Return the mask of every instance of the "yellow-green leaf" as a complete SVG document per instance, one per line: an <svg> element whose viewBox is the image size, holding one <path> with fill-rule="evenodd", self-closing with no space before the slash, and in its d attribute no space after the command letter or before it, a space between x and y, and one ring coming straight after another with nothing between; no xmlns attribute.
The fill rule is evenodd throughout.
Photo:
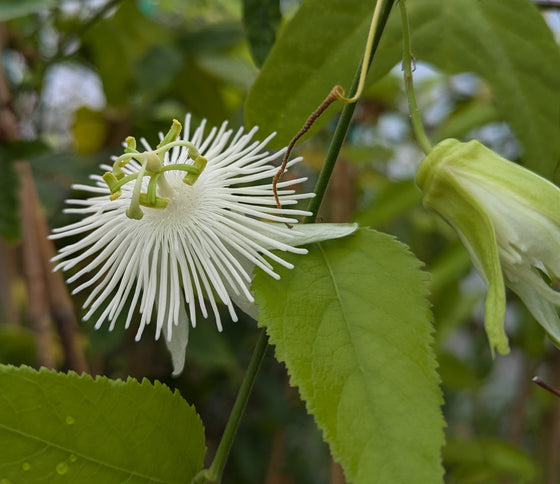
<svg viewBox="0 0 560 484"><path fill-rule="evenodd" d="M0 482L21 483L58 482L87 484L148 483L188 483L202 467L205 450L203 426L194 409L177 392L173 393L161 383L130 379L126 382L99 377L94 380L88 375L64 374L42 368L39 372L29 368L0 365Z"/></svg>
<svg viewBox="0 0 560 484"><path fill-rule="evenodd" d="M342 464L347 480L355 484L388 483L442 483L443 472L440 461L440 450L443 443L443 421L440 410L442 401L432 344L431 316L427 301L426 274L420 270L420 262L414 258L405 246L389 236L375 231L363 229L348 237L312 245L308 255L289 258L296 268L280 270L281 280L276 281L258 271L253 286L259 308L259 324L266 327L278 359L286 364L292 384L297 386L309 412L313 414L336 460Z"/></svg>

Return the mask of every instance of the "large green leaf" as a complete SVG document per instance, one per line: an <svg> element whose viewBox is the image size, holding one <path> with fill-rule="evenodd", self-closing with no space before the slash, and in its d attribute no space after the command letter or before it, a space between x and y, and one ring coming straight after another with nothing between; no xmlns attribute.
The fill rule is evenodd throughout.
<svg viewBox="0 0 560 484"><path fill-rule="evenodd" d="M248 126L259 125L263 134L277 131L277 135L271 142L271 147L286 145L299 130L306 120L330 92L334 85L338 84L348 90L354 74L359 66L374 5L370 0L305 0L292 20L281 31L275 44L262 68L261 72L248 96L245 108L246 122ZM319 122L323 122L340 107L339 103L330 107Z"/></svg>
<svg viewBox="0 0 560 484"><path fill-rule="evenodd" d="M279 0L243 0L243 22L245 29L246 35L255 64L259 66L263 63L275 41L276 34L276 30L282 18L280 9Z"/></svg>
<svg viewBox="0 0 560 484"><path fill-rule="evenodd" d="M428 62L450 73L471 71L483 78L492 90L496 107L503 118L508 122L523 145L524 151L523 159L526 166L549 178L554 174L560 158L560 51L540 12L530 0L486 0L482 1L462 0L407 0L412 37L412 49L416 59ZM394 11L389 20L380 45L372 73L373 78L380 78L400 60L402 51L401 20L398 11Z"/></svg>
<svg viewBox="0 0 560 484"><path fill-rule="evenodd" d="M203 426L194 409L183 400L178 392L173 393L162 384L130 379L126 382L99 377L94 380L89 375L63 374L43 369L38 372L28 367L16 367L0 365L0 482L24 483L69 482L84 484L139 483L187 483L202 467L205 450Z"/></svg>
<svg viewBox="0 0 560 484"><path fill-rule="evenodd" d="M496 106L501 117L509 123L524 147L524 161L526 166L549 178L553 175L560 160L560 95L560 53L552 35L538 10L530 0L407 0L412 34L412 48L416 59L428 62L450 73L473 72L485 79L492 90ZM248 97L246 107L246 121L248 125L260 125L264 132L277 131L276 145L286 144L336 83L347 88L362 53L373 6L371 0L306 0L292 20L281 33ZM396 8L389 19L373 64L370 79L379 79L400 61L402 52L401 19ZM330 115L326 113L317 125L326 122Z"/></svg>
<svg viewBox="0 0 560 484"><path fill-rule="evenodd" d="M441 483L443 471L440 462L440 449L443 443L443 421L440 411L442 400L432 345L432 324L427 299L427 275L420 270L420 262L412 256L406 247L390 236L371 230L363 229L348 237L313 245L307 256L294 256L289 260L297 266L291 270L280 270L281 280L276 281L258 271L253 286L259 308L259 324L266 326L278 359L286 363L292 384L298 386L302 397L330 445L334 458L342 464L348 481L355 483Z"/></svg>

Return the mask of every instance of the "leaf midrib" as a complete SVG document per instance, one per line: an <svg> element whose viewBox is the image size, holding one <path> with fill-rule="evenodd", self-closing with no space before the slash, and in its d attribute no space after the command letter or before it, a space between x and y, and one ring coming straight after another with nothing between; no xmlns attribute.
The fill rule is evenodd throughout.
<svg viewBox="0 0 560 484"><path fill-rule="evenodd" d="M116 465L105 462L59 444L40 437L36 435L30 434L19 429L11 427L0 422L0 430L3 430L33 441L39 442L45 445L67 453L75 455L97 465L98 465L136 477L158 483L167 484L181 484L183 481L168 480L164 480L134 471L123 468Z"/></svg>

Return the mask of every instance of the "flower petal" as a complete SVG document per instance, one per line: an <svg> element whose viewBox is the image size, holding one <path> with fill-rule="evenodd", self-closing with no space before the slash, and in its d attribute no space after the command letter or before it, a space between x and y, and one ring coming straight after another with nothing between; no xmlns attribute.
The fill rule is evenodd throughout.
<svg viewBox="0 0 560 484"><path fill-rule="evenodd" d="M304 224L296 226L288 232L276 233L270 237L277 241L294 246L300 246L332 239L341 238L349 235L356 231L360 226L356 223L315 223L313 224ZM283 224L270 224L271 226L280 227L287 227ZM264 245L268 249L274 248Z"/></svg>
<svg viewBox="0 0 560 484"><path fill-rule="evenodd" d="M416 180L424 195L424 205L438 212L457 232L470 254L475 266L487 284L488 290L485 305L485 326L491 349L506 355L509 351L508 341L504 329L505 305L505 288L499 256L496 234L490 218L481 204L464 186L452 167L447 166L448 162L455 163L457 159L462 159L464 144L454 140L445 140L436 146L423 161L419 168Z"/></svg>
<svg viewBox="0 0 560 484"><path fill-rule="evenodd" d="M172 332L170 332L167 324L163 324L162 328L166 345L171 356L173 367L172 376L178 376L182 373L185 364L186 350L189 334L189 319L186 310L183 298L178 298L179 302L179 316L178 318L179 324L173 328Z"/></svg>
<svg viewBox="0 0 560 484"><path fill-rule="evenodd" d="M278 231L269 236L279 242L289 244L293 246L299 246L344 237L349 235L356 231L359 227L357 223L338 224L332 223L304 224L296 226L287 233L285 224L272 224L267 224ZM243 294L238 294L233 291L229 291L231 300L244 312L256 320L258 316L258 307ZM255 265L252 261L244 257L236 257L246 271L252 278ZM267 249L274 248L263 243L263 247Z"/></svg>
<svg viewBox="0 0 560 484"><path fill-rule="evenodd" d="M556 306L543 297L539 290L525 279L520 279L514 282L508 281L509 286L520 298L527 307L533 316L545 330L556 346L560 346L560 319L557 312Z"/></svg>

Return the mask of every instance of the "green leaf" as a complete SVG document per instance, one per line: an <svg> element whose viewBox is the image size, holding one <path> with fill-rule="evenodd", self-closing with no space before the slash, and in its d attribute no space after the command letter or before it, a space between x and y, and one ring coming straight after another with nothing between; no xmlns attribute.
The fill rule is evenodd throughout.
<svg viewBox="0 0 560 484"><path fill-rule="evenodd" d="M173 393L159 382L139 381L130 379L126 382L99 377L94 380L88 375L62 374L43 368L38 372L28 367L15 367L1 365L0 370L0 454L2 458L0 468L0 482L26 483L43 482L70 482L83 484L140 483L188 483L202 467L205 450L202 424L194 409L184 401L178 392Z"/></svg>
<svg viewBox="0 0 560 484"><path fill-rule="evenodd" d="M243 30L239 23L211 23L199 26L195 29L190 29L180 32L178 42L178 46L184 54L197 55L204 53L230 52L243 41Z"/></svg>
<svg viewBox="0 0 560 484"><path fill-rule="evenodd" d="M526 166L549 178L554 174L560 158L560 95L560 52L553 36L535 5L530 0L486 0L482 1L462 0L407 0L411 32L412 49L416 60L425 61L450 73L473 72L485 80L492 91L496 106L500 114L510 125L524 147L523 161ZM397 10L390 16L370 75L375 79L382 77L401 59L402 49L401 20Z"/></svg>
<svg viewBox="0 0 560 484"><path fill-rule="evenodd" d="M176 49L159 45L155 45L141 58L134 68L138 84L141 89L150 93L157 94L164 90L173 80L182 67L183 61L182 55Z"/></svg>
<svg viewBox="0 0 560 484"><path fill-rule="evenodd" d="M272 147L285 146L299 130L311 113L318 107L336 83L348 90L361 58L374 5L372 1L356 0L306 0L292 19L282 30L247 98L245 109L246 124L250 127L258 124L261 133L278 132L277 136L268 144ZM322 115L317 126L323 125L335 111L341 108L340 103L335 103Z"/></svg>
<svg viewBox="0 0 560 484"><path fill-rule="evenodd" d="M416 59L428 62L450 73L473 72L484 79L492 90L496 106L501 116L509 123L524 147L524 162L526 166L549 178L554 174L560 157L560 121L558 115L560 108L560 53L553 37L537 8L528 0L488 0L482 1L462 0L407 0L412 36L412 48ZM307 0L281 33L248 97L246 105L246 125L260 125L264 134L276 130L279 135L273 140L274 146L285 146L336 83L347 89L363 52L373 4L366 0ZM391 15L372 66L369 80L378 80L400 61L402 54L401 22L399 11ZM334 112L334 105L318 120L317 127L323 125Z"/></svg>
<svg viewBox="0 0 560 484"><path fill-rule="evenodd" d="M227 119L228 113L223 96L220 92L220 83L217 79L201 68L196 57L187 56L183 66L172 84L172 88L177 96L185 105L189 106L189 111L194 115L206 119L212 123L218 124L222 123L224 119Z"/></svg>
<svg viewBox="0 0 560 484"><path fill-rule="evenodd" d="M253 83L257 73L255 67L244 59L231 58L231 56L206 54L202 53L198 58L198 62L201 68L225 84L240 88L246 93Z"/></svg>
<svg viewBox="0 0 560 484"><path fill-rule="evenodd" d="M280 10L279 0L243 0L243 21L252 56L257 66L261 66L275 42L276 34L276 30L282 18Z"/></svg>
<svg viewBox="0 0 560 484"><path fill-rule="evenodd" d="M43 9L47 9L53 7L55 4L54 0L3 0L0 5L0 22L9 20L14 18L21 17L31 14Z"/></svg>
<svg viewBox="0 0 560 484"><path fill-rule="evenodd" d="M259 324L266 327L278 359L286 363L292 384L298 386L302 397L330 445L334 458L342 464L347 480L355 484L377 482L412 482L441 483L443 472L440 461L440 449L443 443L443 420L439 408L442 402L432 345L432 328L427 299L427 275L420 270L420 262L412 256L405 246L389 236L375 231L363 229L345 238L312 245L307 255L288 258L296 268L280 270L281 280L276 281L257 271L253 287L259 309Z"/></svg>

